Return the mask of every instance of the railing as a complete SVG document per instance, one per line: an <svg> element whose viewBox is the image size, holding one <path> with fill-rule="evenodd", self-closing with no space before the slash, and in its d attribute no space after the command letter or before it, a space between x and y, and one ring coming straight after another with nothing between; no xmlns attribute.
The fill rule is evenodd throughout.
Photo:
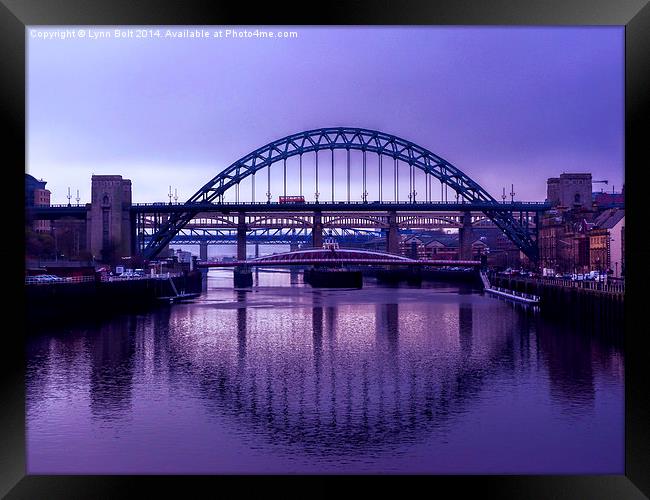
<svg viewBox="0 0 650 500"><path fill-rule="evenodd" d="M36 205L33 207L29 207L32 208L69 208L67 207L74 208L79 208L86 207L87 203L76 203L74 204L58 204L40 205Z"/></svg>
<svg viewBox="0 0 650 500"><path fill-rule="evenodd" d="M40 285L63 284L73 284L95 282L96 280L95 276L55 277L57 278L40 278L36 276L25 277L25 285ZM179 272L170 272L151 275L133 276L114 276L102 275L99 281L106 282L112 282L133 281L153 279L163 280L183 276L183 273Z"/></svg>
<svg viewBox="0 0 650 500"><path fill-rule="evenodd" d="M533 278L533 279L522 277L513 277L503 276L501 277L512 279L516 281L550 285L557 286L575 288L580 288L590 290L607 292L612 293L625 293L625 282L616 282L606 281L608 282L585 280L575 280L553 277Z"/></svg>
<svg viewBox="0 0 650 500"><path fill-rule="evenodd" d="M166 273L154 274L149 274L138 276L114 276L102 275L101 280L103 282L111 282L130 281L145 280L152 279L165 280L171 278L183 276L183 272L170 272Z"/></svg>
<svg viewBox="0 0 650 500"><path fill-rule="evenodd" d="M491 290L497 291L510 296L523 298L525 299L539 301L540 297L535 295L503 288L499 287L492 287Z"/></svg>
<svg viewBox="0 0 650 500"><path fill-rule="evenodd" d="M274 201L248 201L234 202L230 201L216 202L194 202L190 203L182 202L172 202L131 203L131 207L174 206L185 206L192 207L230 205L279 205L283 206L302 205L337 205L341 204L358 205L388 204L391 205L425 205L430 204L434 205L438 204L445 205L466 205L470 204L481 205L504 205L523 206L527 205L540 206L550 206L547 202L531 201L496 202L482 201L471 202L467 201L419 201L415 200L411 201L378 200L372 201L315 201L307 200L303 202L282 203ZM69 206L67 205L49 205L53 207L56 206Z"/></svg>
<svg viewBox="0 0 650 500"><path fill-rule="evenodd" d="M64 277L58 277L54 279L46 279L40 278L36 276L25 277L25 285L38 285L61 284L66 284L81 283L92 282L96 281L95 276L86 276Z"/></svg>
<svg viewBox="0 0 650 500"><path fill-rule="evenodd" d="M480 275L484 288L487 289L491 288L491 285L489 280L486 274L482 271L480 271Z"/></svg>

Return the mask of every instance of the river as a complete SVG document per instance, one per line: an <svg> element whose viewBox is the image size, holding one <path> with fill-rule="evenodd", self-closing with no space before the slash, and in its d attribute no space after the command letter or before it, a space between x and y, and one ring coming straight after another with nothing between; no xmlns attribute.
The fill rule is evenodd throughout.
<svg viewBox="0 0 650 500"><path fill-rule="evenodd" d="M252 291L232 290L232 271L210 271L205 295L193 303L164 306L153 311L34 333L28 336L26 394L27 470L29 474L252 473L591 474L622 474L624 470L624 362L621 333L612 329L596 334L571 321L485 294L464 284L424 283L420 286L384 287L368 278L362 290L311 289L296 273L259 271Z"/></svg>

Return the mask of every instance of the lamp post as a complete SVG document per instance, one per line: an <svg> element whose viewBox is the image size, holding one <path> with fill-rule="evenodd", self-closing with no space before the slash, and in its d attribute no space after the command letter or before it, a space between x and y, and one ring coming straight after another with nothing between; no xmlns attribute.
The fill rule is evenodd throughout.
<svg viewBox="0 0 650 500"><path fill-rule="evenodd" d="M611 243L615 241L615 239L611 237L608 238L608 243L606 251L608 256L611 256ZM615 262L615 272L614 277L618 277L617 267L619 262ZM609 258L609 265L609 269L611 269L611 258Z"/></svg>
<svg viewBox="0 0 650 500"><path fill-rule="evenodd" d="M53 223L52 226L52 231L54 239L55 253L55 262L58 262L58 246L57 241L56 226L55 228Z"/></svg>

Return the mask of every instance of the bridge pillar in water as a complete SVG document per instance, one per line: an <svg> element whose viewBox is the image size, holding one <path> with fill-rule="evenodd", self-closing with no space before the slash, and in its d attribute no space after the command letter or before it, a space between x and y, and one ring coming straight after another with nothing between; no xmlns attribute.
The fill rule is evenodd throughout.
<svg viewBox="0 0 650 500"><path fill-rule="evenodd" d="M237 260L246 260L246 233L245 212L238 212L237 237ZM251 287L253 284L253 280L252 271L246 266L236 266L234 270L234 284L236 288L245 287Z"/></svg>
<svg viewBox="0 0 650 500"><path fill-rule="evenodd" d="M208 257L208 244L206 243L201 243L199 246L199 259L202 261L207 261Z"/></svg>
<svg viewBox="0 0 650 500"><path fill-rule="evenodd" d="M399 244L400 240L397 222L396 213L395 211L390 211L388 215L388 221L387 244L387 252L394 254L399 254Z"/></svg>
<svg viewBox="0 0 650 500"><path fill-rule="evenodd" d="M462 216L462 226L459 230L459 260L472 260L472 246L471 248L472 237L471 212L465 211Z"/></svg>
<svg viewBox="0 0 650 500"><path fill-rule="evenodd" d="M237 237L237 260L246 260L246 233L245 212L238 212Z"/></svg>
<svg viewBox="0 0 650 500"><path fill-rule="evenodd" d="M323 227L322 220L322 216L321 212L315 212L313 217L312 238L312 246L315 248L322 248L323 244L323 238L322 233Z"/></svg>

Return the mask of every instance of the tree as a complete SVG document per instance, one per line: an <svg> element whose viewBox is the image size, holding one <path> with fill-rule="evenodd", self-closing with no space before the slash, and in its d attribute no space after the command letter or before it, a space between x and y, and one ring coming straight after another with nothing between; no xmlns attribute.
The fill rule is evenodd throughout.
<svg viewBox="0 0 650 500"><path fill-rule="evenodd" d="M26 226L25 241L25 251L27 257L36 258L51 258L55 256L55 244L54 239L51 234L35 232L31 227Z"/></svg>

